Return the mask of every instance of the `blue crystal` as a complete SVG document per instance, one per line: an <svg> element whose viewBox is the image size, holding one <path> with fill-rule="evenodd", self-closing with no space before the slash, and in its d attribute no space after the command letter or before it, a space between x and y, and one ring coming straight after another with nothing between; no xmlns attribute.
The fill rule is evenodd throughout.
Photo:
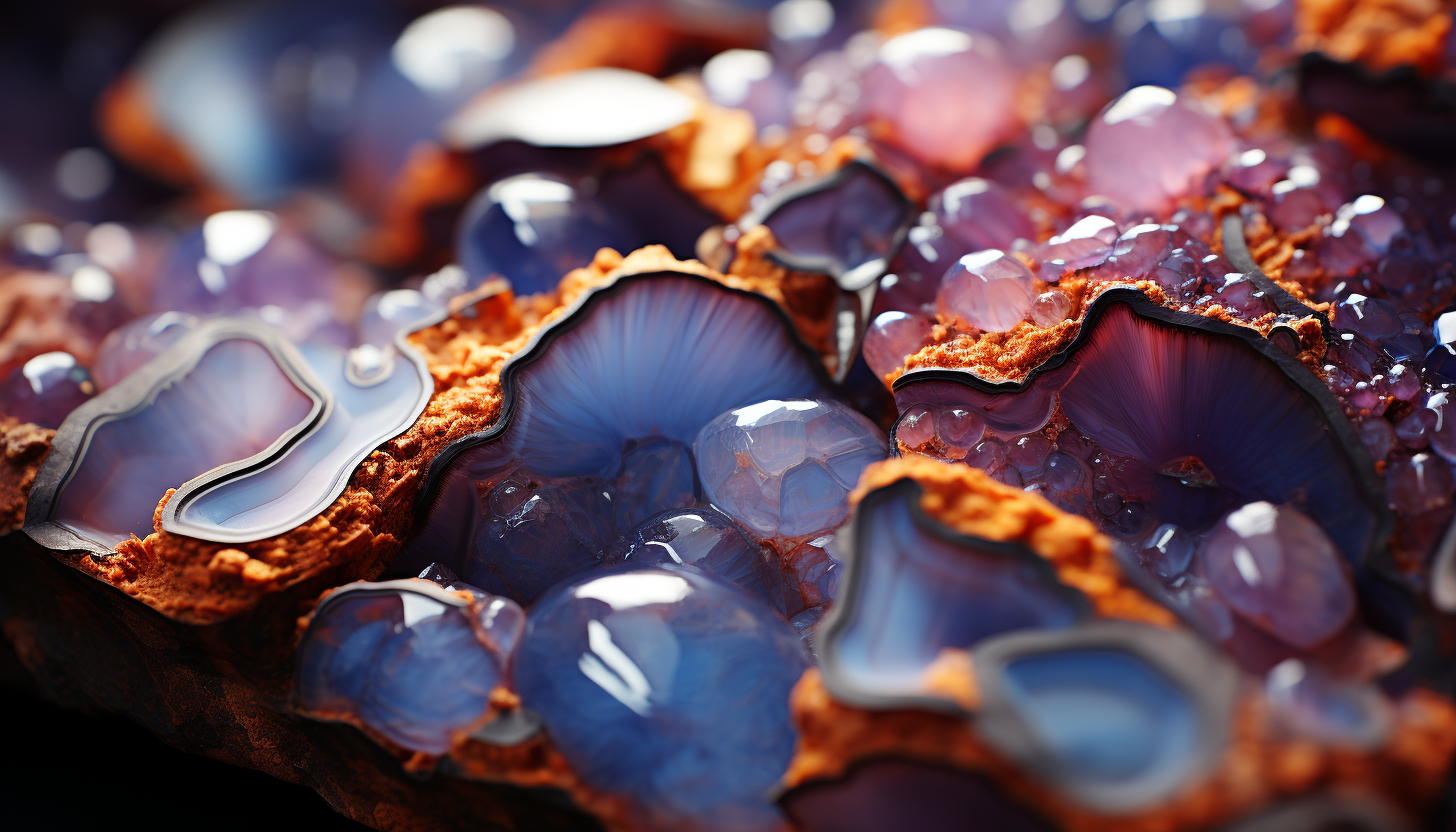
<svg viewBox="0 0 1456 832"><path fill-rule="evenodd" d="M1246 35L1232 19L1204 9L1203 3L1173 3L1135 2L1126 5L1117 15L1118 30L1131 32L1122 38L1121 64L1128 86L1153 85L1177 88L1189 70L1203 64L1231 65L1238 69L1249 69L1259 53L1249 46Z"/></svg>
<svg viewBox="0 0 1456 832"><path fill-rule="evenodd" d="M612 501L614 505L616 529L630 530L652 515L665 510L694 506L699 502L700 491L691 450L685 444L659 435L640 439L628 440L623 450L621 466L617 473Z"/></svg>
<svg viewBox="0 0 1456 832"><path fill-rule="evenodd" d="M772 606L787 618L799 612L804 606L800 594L791 587L783 572L774 565L757 543L748 537L729 519L711 508L697 507L665 511L646 520L613 545L606 558L608 563L624 562L647 565L676 563L690 565L733 582Z"/></svg>
<svg viewBox="0 0 1456 832"><path fill-rule="evenodd" d="M865 417L835 401L767 401L726 412L702 428L693 444L706 497L718 508L760 538L810 539L837 527L848 514L848 496L866 465L888 457L888 445L882 431Z"/></svg>
<svg viewBox="0 0 1456 832"><path fill-rule="evenodd" d="M1123 783L1155 773L1160 780L1177 781L1192 762L1200 744L1199 716L1189 697L1149 664L1134 655L1119 650L1082 648L1039 654L1012 660L1004 669L1004 680L1014 708L1021 714L1035 738L1073 777L1108 784Z"/></svg>
<svg viewBox="0 0 1456 832"><path fill-rule="evenodd" d="M775 827L778 812L764 797L784 772L793 753L795 735L789 713L789 692L809 663L797 634L772 610L734 585L689 566L621 567L592 573L550 592L531 609L514 666L516 686L524 705L542 716L554 744L589 787L630 798L656 828L680 828L691 822L727 829Z"/></svg>
<svg viewBox="0 0 1456 832"><path fill-rule="evenodd" d="M607 545L616 537L611 497L601 481L587 478L542 484L525 474L517 474L497 484L483 501L486 512L477 522L478 528L466 551L465 578L472 585L528 605L555 582L600 564Z"/></svg>
<svg viewBox="0 0 1456 832"><path fill-rule="evenodd" d="M862 502L860 510L871 512L856 523L854 597L845 600L832 648L824 654L825 664L858 690L884 696L927 695L922 675L944 648L968 649L989 636L1018 629L1071 627L1083 616L1078 594L1057 582L1045 563L1029 552L1010 553L990 543L953 542L915 523L910 501L918 499L918 488L913 495L881 491Z"/></svg>
<svg viewBox="0 0 1456 832"><path fill-rule="evenodd" d="M510 281L517 295L554 291L559 280L569 271L589 264L600 247L622 250L631 246L632 234L600 204L563 179L534 174L520 174L489 185L473 198L463 217L457 239L457 259L475 281L498 275Z"/></svg>
<svg viewBox="0 0 1456 832"><path fill-rule="evenodd" d="M325 718L353 718L405 748L440 755L449 749L453 737L487 713L489 693L502 679L502 657L487 647L477 635L468 609L447 604L429 595L404 589L351 591L348 596L324 603L299 646L294 694L300 709Z"/></svg>

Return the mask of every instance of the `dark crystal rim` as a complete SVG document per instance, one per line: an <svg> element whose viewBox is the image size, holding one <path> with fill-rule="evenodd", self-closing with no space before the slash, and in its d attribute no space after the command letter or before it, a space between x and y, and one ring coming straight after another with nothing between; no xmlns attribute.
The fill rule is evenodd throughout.
<svg viewBox="0 0 1456 832"><path fill-rule="evenodd" d="M1023 381L991 382L967 370L939 368L913 370L902 375L892 385L895 393L923 381L953 382L987 394L1016 394L1028 391L1041 376L1064 366L1078 350L1091 341L1096 326L1108 309L1120 303L1138 317L1164 327L1193 333L1234 338L1276 366L1296 389L1313 403L1335 440L1334 445L1359 486L1359 498L1374 520L1359 566L1380 580L1385 587L1405 600L1412 594L1386 547L1395 522L1384 500L1384 490L1372 462L1344 412L1344 408L1324 384L1301 363L1253 329L1216 319L1170 309L1147 298L1140 290L1116 286L1101 293L1090 306L1072 343L1030 371ZM1385 629L1405 641L1408 622L1381 622Z"/></svg>
<svg viewBox="0 0 1456 832"><path fill-rule="evenodd" d="M1334 335L1328 320L1313 309L1298 300L1263 272L1248 249L1242 219L1237 213L1230 213L1223 219L1221 227L1224 253L1230 263L1273 301L1279 312L1300 318L1312 317L1319 321L1326 341L1334 341Z"/></svg>
<svg viewBox="0 0 1456 832"><path fill-rule="evenodd" d="M971 718L979 735L1024 769L1074 800L1094 810L1112 813L1131 812L1168 798L1212 769L1229 741L1234 708L1239 696L1240 675L1236 668L1190 633L1122 620L1103 619L1070 629L1017 631L990 638L974 649L972 659L982 700L980 710ZM1201 736L1184 777L1163 786L1145 781L1111 787L1087 783L1065 773L1045 751L1045 746L1023 720L1002 683L1005 667L1017 658L1076 649L1103 649L1125 653L1148 663L1183 693L1198 715Z"/></svg>
<svg viewBox="0 0 1456 832"><path fill-rule="evenodd" d="M838 391L840 386L830 378L819 356L800 336L786 312L773 300L757 292L728 286L699 274L669 270L619 275L607 283L587 289L572 302L564 315L541 326L526 345L506 359L500 372L501 410L494 424L484 430L461 437L447 445L432 461L415 502L416 523L423 521L452 465L467 450L496 440L507 430L514 415L518 390L517 375L526 367L543 357L557 338L587 320L600 303L636 283L645 283L658 278L679 278L699 283L706 287L750 299L764 307L783 327L786 335L822 386L831 391Z"/></svg>
<svg viewBox="0 0 1456 832"><path fill-rule="evenodd" d="M1348 794L1329 792L1298 799L1223 827L1223 832L1324 832L1329 829L1347 829L1351 832L1409 832L1413 828L1383 802L1364 794Z"/></svg>
<svg viewBox="0 0 1456 832"><path fill-rule="evenodd" d="M855 292L877 284L904 243L915 215L913 203L890 176L876 165L862 159L852 159L837 170L819 177L786 185L768 198L761 208L751 213L743 224L746 229L766 224L772 216L791 202L832 190L860 173L867 173L888 186L900 209L901 217L882 266L869 277L860 274L856 280L846 281L846 275L829 256L819 257L792 254L776 241L776 246L768 255L771 260L791 270L829 275L844 291Z"/></svg>
<svg viewBox="0 0 1456 832"><path fill-rule="evenodd" d="M816 640L820 658L820 671L831 694L839 701L868 710L918 709L964 717L973 716L970 711L946 698L927 696L878 694L861 691L840 672L838 655L838 642L855 617L864 579L860 541L868 540L870 517L883 502L903 501L917 529L952 545L1027 564L1046 587L1072 606L1080 623L1092 618L1092 607L1083 593L1062 583L1051 563L1021 544L990 540L951 529L926 514L921 504L922 486L913 479L906 477L871 491L862 498L849 524L838 532L837 541L845 569L839 595L822 627L822 636Z"/></svg>
<svg viewBox="0 0 1456 832"><path fill-rule="evenodd" d="M37 543L50 550L86 552L94 560L108 558L115 550L82 536L53 518L56 500L81 463L97 429L105 423L135 415L151 405L159 393L191 372L212 347L226 340L245 339L263 346L292 384L311 399L312 406L308 416L285 432L267 448L245 459L205 472L182 486L213 483L214 473L228 479L263 467L284 454L325 421L334 399L312 372L294 346L270 325L248 319L224 319L208 323L183 338L101 395L87 401L68 415L53 437L50 452L37 473L27 502L24 532Z"/></svg>
<svg viewBox="0 0 1456 832"><path fill-rule="evenodd" d="M322 512L342 494L359 465L381 444L408 430L420 417L434 393L434 383L425 358L408 343L407 335L442 322L451 315L446 309L394 334L393 345L397 353L392 362L407 361L420 382L421 391L405 415L397 422L381 430L368 442L355 451L345 463L339 466L329 487L306 509L304 521ZM230 532L198 526L181 519L180 512L194 499L204 495L219 486L250 472L263 469L283 460L292 445L263 460L256 462L245 460L220 466L179 486L163 510L162 524L165 531L217 542L234 543L255 541L281 534L297 527L299 523L280 523L255 532ZM380 384L397 369L392 365L388 373L380 373L379 378L356 385L363 387ZM354 383L355 374L347 353L344 358L346 382ZM325 425L334 405L332 393L329 397L326 412L318 419L317 426ZM305 439L307 435L300 435L294 444Z"/></svg>

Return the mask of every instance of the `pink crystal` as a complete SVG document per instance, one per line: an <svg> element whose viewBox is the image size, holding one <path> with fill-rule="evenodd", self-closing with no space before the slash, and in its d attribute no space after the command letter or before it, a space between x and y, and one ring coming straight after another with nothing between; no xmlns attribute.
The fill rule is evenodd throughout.
<svg viewBox="0 0 1456 832"><path fill-rule="evenodd" d="M991 38L946 28L925 28L892 38L881 46L876 63L866 72L864 83L867 114L887 128L892 141L925 165L953 170L968 170L1017 129L1018 121L1015 110L1015 76Z"/></svg>
<svg viewBox="0 0 1456 832"><path fill-rule="evenodd" d="M1209 172L1219 168L1234 149L1231 131L1223 120L1163 87L1145 86L1132 89L1110 104L1090 125L1085 142L1088 185L1093 193L1106 197L1125 212L1162 212L1170 208L1173 201L1197 188Z"/></svg>
<svg viewBox="0 0 1456 832"><path fill-rule="evenodd" d="M1031 321L1039 327L1049 327L1066 320L1071 308L1071 300L1063 292L1052 290L1037 296L1030 310Z"/></svg>
<svg viewBox="0 0 1456 832"><path fill-rule="evenodd" d="M954 459L963 459L974 449L981 440L986 428L985 421L975 412L958 408L948 408L941 411L936 418L936 435L945 450L945 456Z"/></svg>
<svg viewBox="0 0 1456 832"><path fill-rule="evenodd" d="M1355 613L1354 590L1337 550L1318 524L1290 506L1277 506L1263 501L1250 503L1225 515L1209 533L1200 552L1204 572L1216 592L1236 613L1290 645L1309 649L1335 635Z"/></svg>
<svg viewBox="0 0 1456 832"><path fill-rule="evenodd" d="M1008 330L1026 318L1034 302L1033 274L1021 261L995 248L963 256L946 275L937 297L937 312L948 318L959 318L967 324L988 332L998 332Z"/></svg>
<svg viewBox="0 0 1456 832"><path fill-rule="evenodd" d="M1035 239L1035 228L1018 207L1010 193L1000 185L982 178L970 177L954 183L932 198L931 207L946 234L964 244L965 250L1008 249L1019 239Z"/></svg>
<svg viewBox="0 0 1456 832"><path fill-rule="evenodd" d="M1116 223L1107 217L1095 213L1077 221L1061 234L1054 236L1035 250L1042 263L1042 278L1051 282L1058 280L1065 270L1074 270L1100 264L1110 255L1119 233Z"/></svg>
<svg viewBox="0 0 1456 832"><path fill-rule="evenodd" d="M99 390L107 389L156 356L177 340L200 325L202 320L190 314L175 312L163 312L135 320L110 332L99 346L91 375Z"/></svg>
<svg viewBox="0 0 1456 832"><path fill-rule="evenodd" d="M932 444L935 434L935 412L924 406L915 406L905 411L895 426L894 439L909 450L917 450Z"/></svg>
<svg viewBox="0 0 1456 832"><path fill-rule="evenodd" d="M872 372L882 379L888 374L903 367L906 358L931 342L932 321L921 315L890 310L877 316L865 333L863 347L864 357Z"/></svg>

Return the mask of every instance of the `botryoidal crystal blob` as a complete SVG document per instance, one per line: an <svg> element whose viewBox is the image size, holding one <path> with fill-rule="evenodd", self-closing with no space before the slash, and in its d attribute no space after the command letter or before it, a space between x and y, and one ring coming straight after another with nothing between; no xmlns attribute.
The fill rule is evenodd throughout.
<svg viewBox="0 0 1456 832"><path fill-rule="evenodd" d="M589 786L628 797L653 829L757 830L775 825L779 815L765 797L788 765L796 738L789 719L789 692L809 662L798 635L773 610L734 585L690 566L618 567L585 575L550 592L532 607L514 663L515 684L524 706L540 714L555 745Z"/></svg>

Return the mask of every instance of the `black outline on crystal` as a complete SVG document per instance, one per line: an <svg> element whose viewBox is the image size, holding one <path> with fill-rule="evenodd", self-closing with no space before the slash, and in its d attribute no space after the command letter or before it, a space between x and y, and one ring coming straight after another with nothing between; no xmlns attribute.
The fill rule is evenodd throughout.
<svg viewBox="0 0 1456 832"><path fill-rule="evenodd" d="M698 274L671 270L658 270L648 272L618 275L609 282L585 290L570 305L562 316L543 325L522 348L506 359L500 370L501 409L493 425L485 429L454 440L433 459L415 501L416 523L427 522L429 510L434 506L439 488L455 462L467 450L496 440L505 433L514 415L518 394L516 376L526 367L543 357L558 337L585 321L600 303L633 284L661 277L679 278L701 283L706 287L748 298L760 304L780 322L790 342L796 346L813 373L827 391L836 392L841 389L829 376L819 356L802 340L787 313L773 300L757 292L729 286Z"/></svg>
<svg viewBox="0 0 1456 832"><path fill-rule="evenodd" d="M1023 545L987 539L953 530L927 515L921 505L922 486L912 478L904 477L867 493L860 501L849 524L839 531L838 543L845 570L838 596L816 638L820 670L826 686L836 700L867 710L889 710L911 708L959 716L972 715L965 708L950 699L928 695L890 695L861 691L841 673L837 656L839 639L857 614L864 569L860 566L861 558L872 556L862 551L861 544L868 541L871 518L880 503L903 500L917 529L948 543L984 554L1027 564L1048 589L1070 604L1077 616L1078 626L1092 617L1092 605L1081 591L1061 583L1052 564Z"/></svg>
<svg viewBox="0 0 1456 832"><path fill-rule="evenodd" d="M1167 799L1207 774L1221 758L1232 734L1232 720L1243 679L1235 667L1191 633L1121 620L1102 619L1071 629L1017 631L990 638L972 651L972 660L981 697L980 707L973 719L978 735L1026 771L1087 808L1106 813L1128 813ZM1022 719L1002 684L1005 665L1014 660L1032 655L1087 649L1121 651L1142 660L1183 692L1200 719L1200 741L1188 772L1176 783L1154 790L1146 782L1115 786L1089 783L1063 771Z"/></svg>
<svg viewBox="0 0 1456 832"><path fill-rule="evenodd" d="M884 267L870 279L857 281L847 284L843 282L844 272L840 263L831 256L820 257L797 255L787 250L777 239L775 249L769 253L769 259L791 270L829 275L842 290L854 293L868 286L874 286L889 269L890 264L901 248L916 217L914 204L903 192L890 176L874 164L861 159L852 159L834 172L819 177L788 184L771 195L760 208L750 213L739 225L746 230L767 223L772 216L791 202L836 189L861 172L867 173L888 186L903 215L884 260Z"/></svg>
<svg viewBox="0 0 1456 832"><path fill-rule="evenodd" d="M1221 225L1224 254L1231 264L1272 301L1280 313L1291 315L1297 318L1312 317L1319 321L1327 341L1333 341L1333 332L1327 319L1316 311L1295 298L1265 274L1254 259L1247 246L1242 219L1237 213L1230 213L1224 217Z"/></svg>
<svg viewBox="0 0 1456 832"><path fill-rule="evenodd" d="M48 550L85 552L95 559L109 557L115 551L75 532L52 516L59 495L80 465L94 433L104 423L139 413L153 403L158 394L191 372L209 349L224 340L245 339L262 345L289 380L314 403L309 416L260 453L213 468L179 485L162 512L164 531L218 543L252 542L285 533L326 509L343 492L358 465L382 443L404 432L417 420L435 391L425 358L407 343L408 334L444 321L452 312L443 311L396 333L390 373L398 361L406 360L421 382L421 394L409 416L356 452L350 464L336 472L333 484L310 506L309 513L290 525L276 524L260 532L229 532L179 521L176 515L186 503L220 485L275 464L327 422L335 404L332 392L317 378L302 355L275 328L251 318L225 318L205 323L107 391L74 410L56 432L51 450L36 477L27 506L25 533ZM344 355L346 378L351 376L348 353ZM367 387L383 381L387 373L374 380L364 380Z"/></svg>
<svg viewBox="0 0 1456 832"><path fill-rule="evenodd" d="M152 406L158 394L190 373L212 347L227 340L250 340L264 347L287 378L314 403L307 418L287 430L265 450L226 466L234 476L263 467L286 452L325 421L333 398L293 346L273 327L252 319L223 319L200 326L101 395L91 399L68 415L54 436L49 454L37 473L28 499L24 532L38 544L54 551L76 551L88 553L95 559L109 557L115 549L87 539L53 517L60 494L80 466L96 430L105 423L134 415ZM210 470L188 482L195 482L210 477Z"/></svg>
<svg viewBox="0 0 1456 832"><path fill-rule="evenodd" d="M400 329L394 336L394 353L386 370L381 370L378 377L355 386L366 387L378 385L399 369L401 360L408 362L420 383L420 394L405 416L355 451L351 458L334 473L332 484L307 510L298 522L275 523L259 532L230 532L185 522L179 515L190 502L243 475L275 465L287 457L286 450L260 464L231 463L214 469L181 485L163 509L162 518L163 529L171 533L222 543L240 543L264 539L285 533L325 510L342 494L359 465L383 443L407 430L417 421L435 392L434 381L425 358L408 343L406 335L448 319L448 311L442 311L407 329ZM352 348L343 355L346 382L353 384ZM329 408L318 422L318 427L325 425L332 411L332 393ZM300 436L298 444L308 437Z"/></svg>
<svg viewBox="0 0 1456 832"><path fill-rule="evenodd" d="M309 615L309 622L299 641L300 645L307 638L320 614L348 597L383 595L396 595L402 592L410 592L466 612L473 631L484 647L496 657L501 667L503 681L508 677L510 657L501 655L498 647L484 640L477 621L468 613L478 601L466 601L453 592L427 579L417 578L404 578L379 582L355 581L338 587L316 605ZM473 739L496 746L512 746L527 741L538 733L544 724L538 714L523 708L499 714L467 735ZM317 721L350 723L346 720L332 718L298 707L295 693L290 692L290 708L295 713Z"/></svg>
<svg viewBox="0 0 1456 832"><path fill-rule="evenodd" d="M1222 828L1223 832L1323 832L1332 827L1332 822L1341 821L1361 824L1364 832L1414 832L1414 828L1382 802L1364 794L1341 794L1337 792L1326 792L1301 797L1247 817Z"/></svg>
<svg viewBox="0 0 1456 832"><path fill-rule="evenodd" d="M1169 328L1193 333L1234 338L1275 364L1298 391L1312 401L1325 423L1362 493L1358 496L1374 517L1370 539L1366 541L1358 566L1405 594L1409 592L1397 566L1390 560L1386 546L1394 521L1384 498L1384 490L1373 464L1344 412L1344 408L1324 384L1296 359L1252 329L1217 319L1170 309L1151 300L1135 288L1115 287L1101 293L1088 308L1075 338L1064 348L1033 369L1019 382L990 382L967 370L935 368L908 371L895 380L892 390L897 393L921 381L937 381L957 383L986 394L1016 394L1028 391L1041 376L1064 366L1077 351L1090 341L1101 317L1112 305L1123 304L1138 318Z"/></svg>

